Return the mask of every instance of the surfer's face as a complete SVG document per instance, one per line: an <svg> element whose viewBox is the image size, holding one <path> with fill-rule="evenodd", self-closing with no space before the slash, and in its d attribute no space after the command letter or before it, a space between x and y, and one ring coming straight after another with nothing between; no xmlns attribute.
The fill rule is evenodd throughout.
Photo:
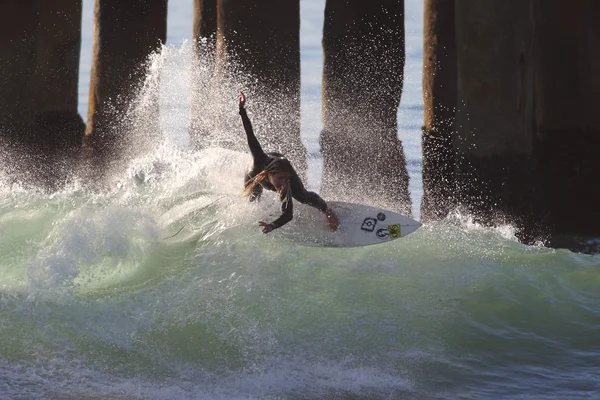
<svg viewBox="0 0 600 400"><path fill-rule="evenodd" d="M278 190L282 189L285 184L289 178L289 173L285 172L275 172L273 173L269 173L268 176L269 182Z"/></svg>

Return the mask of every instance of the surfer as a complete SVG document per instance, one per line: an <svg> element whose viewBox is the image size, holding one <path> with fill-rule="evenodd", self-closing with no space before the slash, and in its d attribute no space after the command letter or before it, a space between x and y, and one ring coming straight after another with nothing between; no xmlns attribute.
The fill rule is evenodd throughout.
<svg viewBox="0 0 600 400"><path fill-rule="evenodd" d="M321 197L315 193L306 190L301 180L288 159L279 153L273 152L265 153L255 135L252 126L245 109L246 96L240 90L239 99L239 110L247 136L248 143L253 160L246 174L243 193L249 196L251 202L259 199L264 189L278 192L282 203L281 209L282 215L271 223L260 221L258 225L262 227L263 234L267 234L291 221L293 217L293 205L292 198L302 203L314 207L323 212L330 230L335 231L339 224L338 218Z"/></svg>

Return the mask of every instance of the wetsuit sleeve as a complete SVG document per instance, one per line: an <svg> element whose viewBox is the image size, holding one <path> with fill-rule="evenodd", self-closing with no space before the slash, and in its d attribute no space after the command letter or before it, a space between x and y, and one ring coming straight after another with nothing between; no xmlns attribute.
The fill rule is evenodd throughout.
<svg viewBox="0 0 600 400"><path fill-rule="evenodd" d="M290 222L293 218L293 203L291 198L286 202L282 203L281 207L282 215L277 219L270 224L274 230Z"/></svg>
<svg viewBox="0 0 600 400"><path fill-rule="evenodd" d="M250 120L247 115L245 108L240 108L239 113L242 119L244 127L247 137L249 147L254 161L254 165L264 165L267 157L253 131L253 128Z"/></svg>

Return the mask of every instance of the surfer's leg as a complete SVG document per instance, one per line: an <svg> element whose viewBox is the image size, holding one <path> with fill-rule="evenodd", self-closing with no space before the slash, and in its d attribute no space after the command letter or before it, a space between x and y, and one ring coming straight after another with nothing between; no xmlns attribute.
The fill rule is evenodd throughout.
<svg viewBox="0 0 600 400"><path fill-rule="evenodd" d="M309 205L316 208L324 213L328 225L331 231L335 231L339 225L339 221L332 209L328 207L326 202L315 192L307 191L298 176L296 174L290 178L291 189L293 198L301 203Z"/></svg>
<svg viewBox="0 0 600 400"><path fill-rule="evenodd" d="M293 198L301 203L309 205L318 209L324 213L328 208L326 202L317 194L315 192L307 191L299 177L297 175L293 175L290 179L291 190Z"/></svg>

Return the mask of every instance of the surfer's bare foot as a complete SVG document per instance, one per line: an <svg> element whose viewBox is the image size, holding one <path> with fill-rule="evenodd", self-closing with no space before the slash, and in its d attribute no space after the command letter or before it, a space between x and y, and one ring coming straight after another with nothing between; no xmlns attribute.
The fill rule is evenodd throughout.
<svg viewBox="0 0 600 400"><path fill-rule="evenodd" d="M339 226L339 221L337 217L331 208L329 208L325 211L325 215L328 225L329 229L332 231L336 231Z"/></svg>

